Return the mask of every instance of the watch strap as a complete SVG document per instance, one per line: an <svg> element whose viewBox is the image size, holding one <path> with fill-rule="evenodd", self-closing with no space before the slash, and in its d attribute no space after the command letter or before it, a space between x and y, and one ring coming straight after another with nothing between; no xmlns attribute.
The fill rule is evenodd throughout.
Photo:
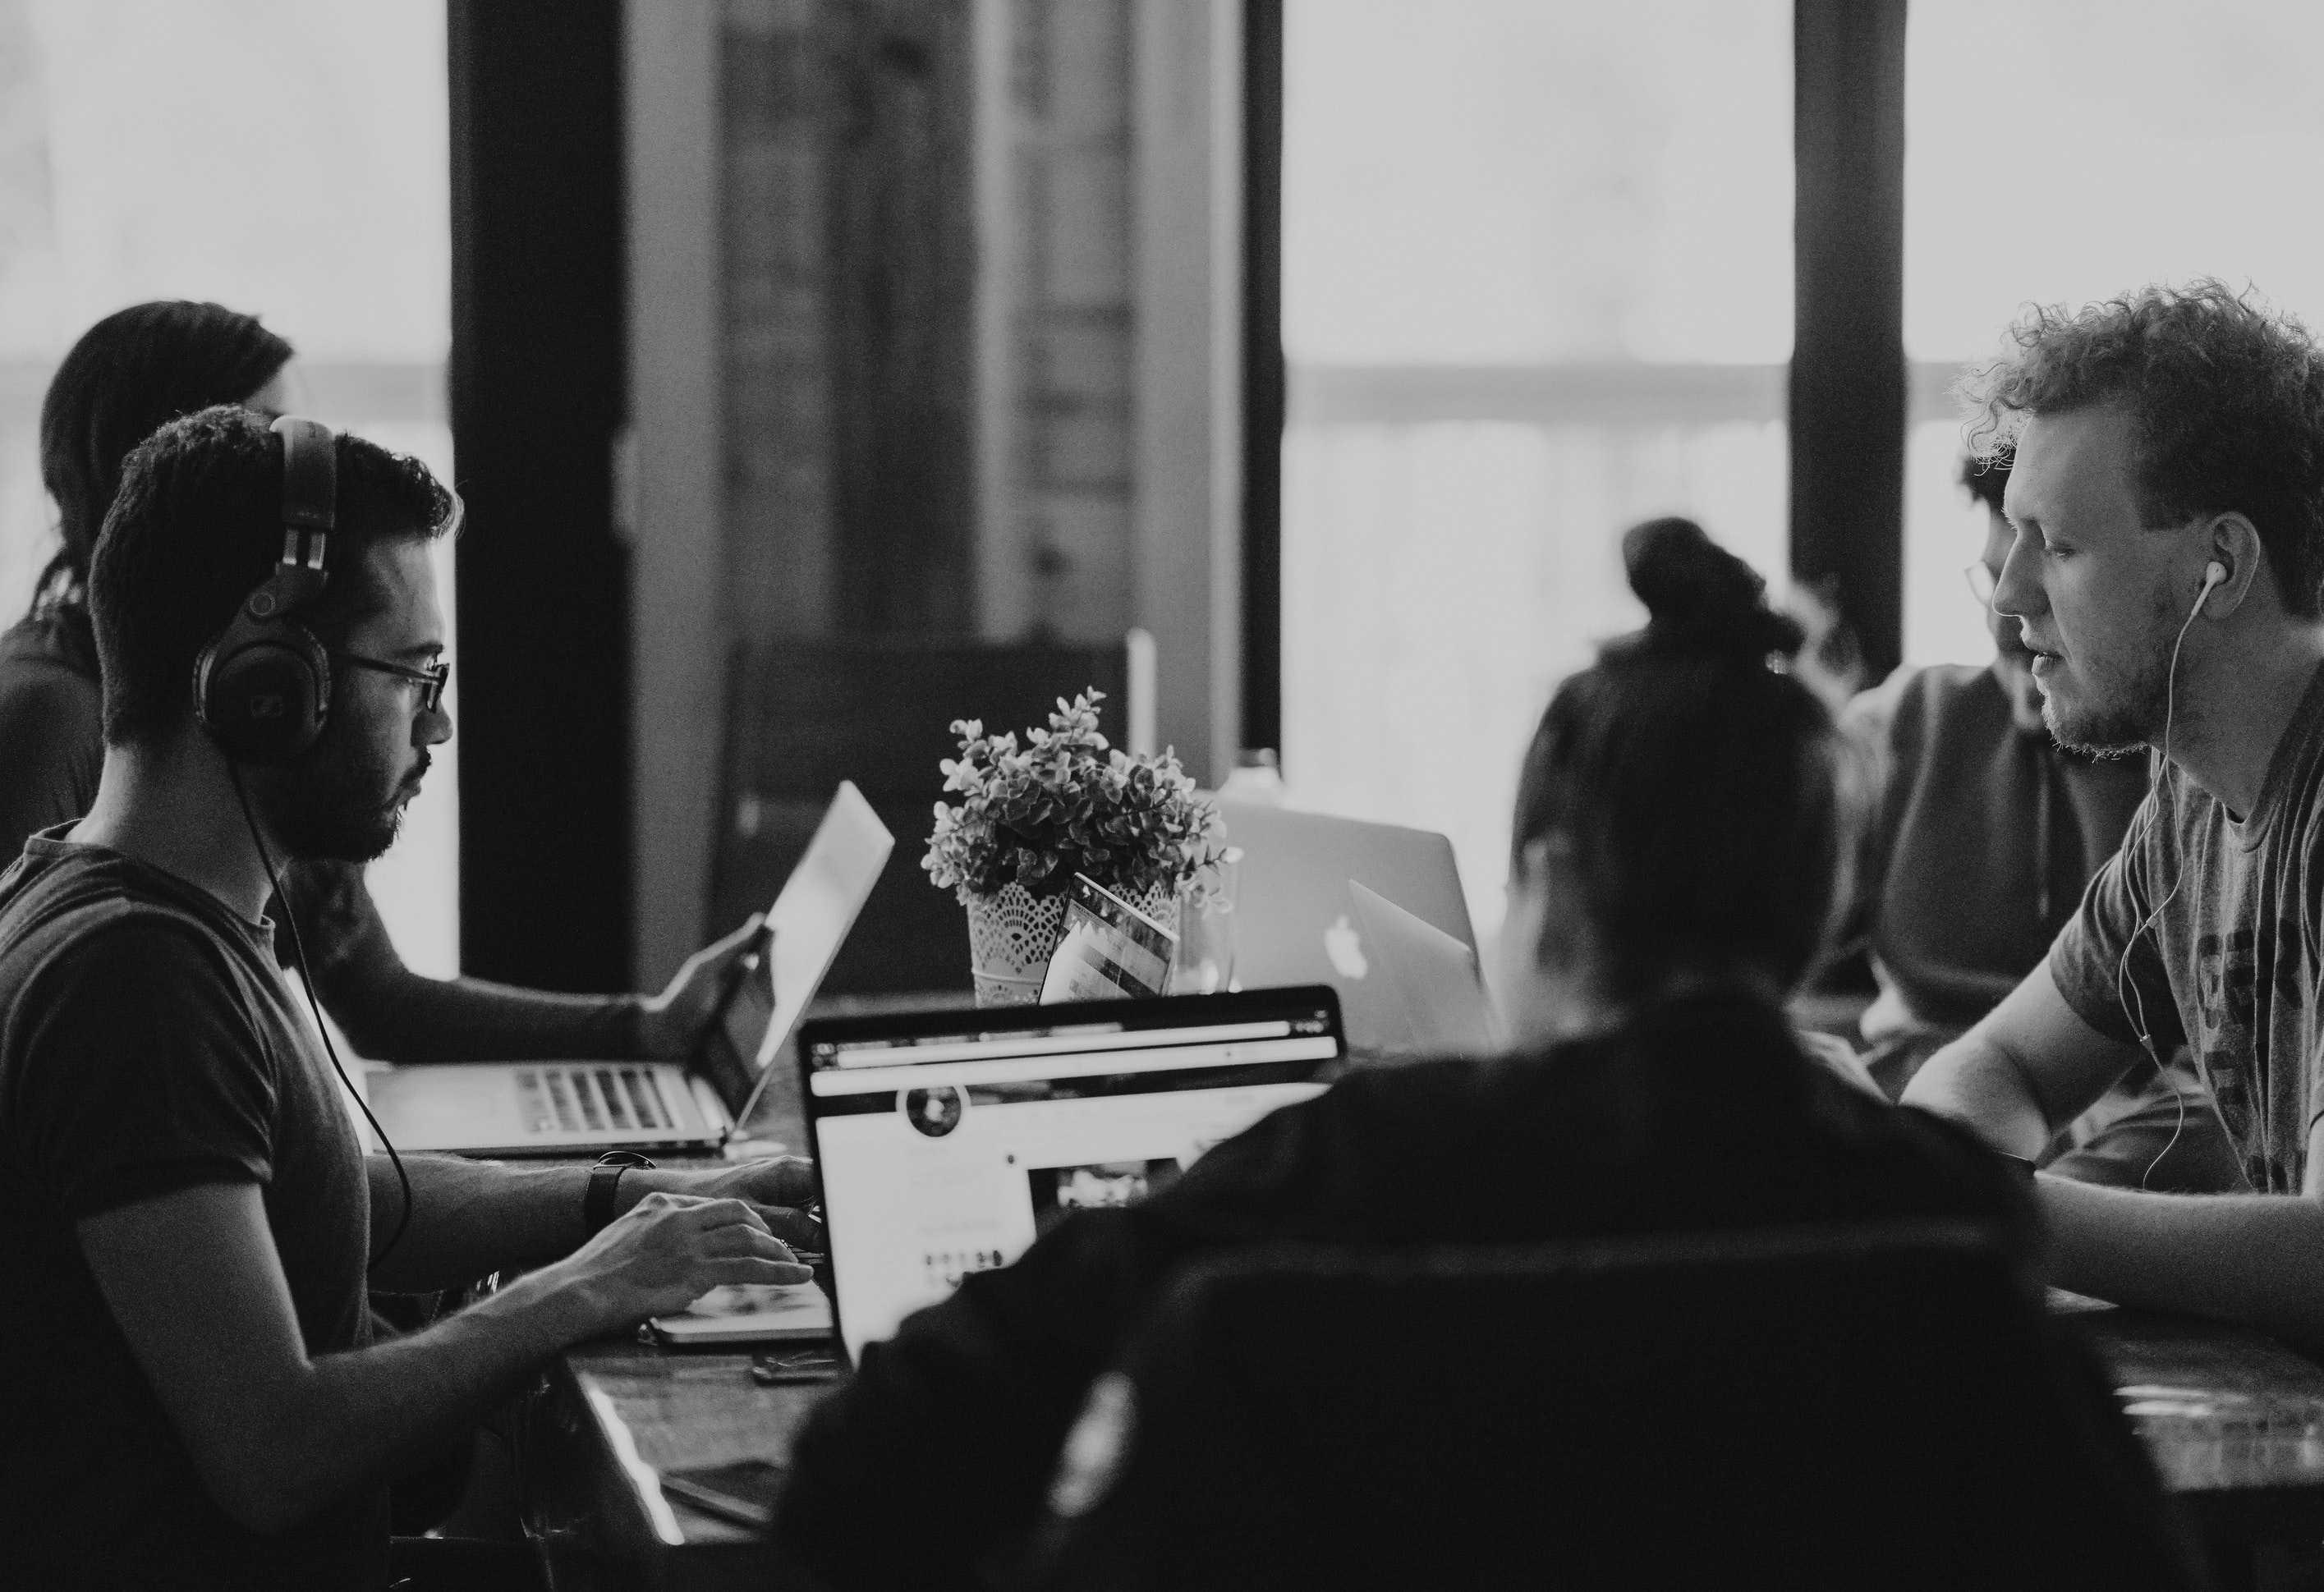
<svg viewBox="0 0 2324 1592"><path fill-rule="evenodd" d="M656 1164L645 1155L631 1151L610 1151L600 1156L590 1171L584 1196L585 1237L593 1237L614 1220L614 1201L619 1180L623 1173L632 1168L651 1169Z"/></svg>

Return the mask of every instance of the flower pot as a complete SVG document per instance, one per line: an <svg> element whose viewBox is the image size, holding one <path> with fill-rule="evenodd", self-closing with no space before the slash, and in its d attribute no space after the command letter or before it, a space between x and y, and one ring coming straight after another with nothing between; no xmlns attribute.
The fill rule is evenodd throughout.
<svg viewBox="0 0 2324 1592"><path fill-rule="evenodd" d="M994 894L964 896L976 1005L983 1008L1038 1003L1050 959L1063 936L1067 900L1063 893L1036 899L1023 886L1011 882ZM1134 906L1176 931L1176 892L1163 887L1127 897Z"/></svg>

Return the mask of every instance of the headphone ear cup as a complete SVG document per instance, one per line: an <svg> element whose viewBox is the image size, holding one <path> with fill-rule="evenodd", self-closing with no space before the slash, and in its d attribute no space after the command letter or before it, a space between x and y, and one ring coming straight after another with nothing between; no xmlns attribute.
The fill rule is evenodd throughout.
<svg viewBox="0 0 2324 1592"><path fill-rule="evenodd" d="M286 762L309 750L319 736L328 716L332 686L327 655L303 625L269 625L261 634L236 634L244 629L238 623L203 653L197 666L197 717L224 751L240 760L261 764Z"/></svg>

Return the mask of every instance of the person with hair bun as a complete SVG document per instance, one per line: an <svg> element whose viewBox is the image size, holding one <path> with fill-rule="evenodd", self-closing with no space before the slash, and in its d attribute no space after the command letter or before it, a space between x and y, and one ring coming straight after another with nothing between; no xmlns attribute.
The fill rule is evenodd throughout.
<svg viewBox="0 0 2324 1592"><path fill-rule="evenodd" d="M240 405L272 419L289 407L293 346L254 317L214 303L161 299L123 308L94 324L61 360L43 400L40 428L42 480L59 510L60 548L40 577L29 613L0 636L0 870L14 860L30 836L81 816L95 800L104 754L100 674L86 594L91 559L131 451L166 423L217 404ZM433 980L409 970L394 946L357 865L317 860L286 870L284 890L306 937L319 998L356 1050L371 1059L403 1063L559 1056L685 1058L701 1035L727 962L745 950L757 925L749 923L691 959L659 995L578 995L524 989L473 979Z"/></svg>
<svg viewBox="0 0 2324 1592"><path fill-rule="evenodd" d="M1500 987L1514 1037L1509 1054L1360 1071L1217 1147L1140 1205L1069 1215L1010 1266L978 1274L865 1354L853 1382L822 1407L798 1442L775 1532L779 1555L834 1586L952 1585L999 1562L1035 1517L1054 1461L1083 1396L1176 1266L1204 1252L1275 1240L1392 1247L1530 1241L1915 1217L1963 1219L1985 1226L2024 1261L2034 1234L2019 1182L1970 1136L1933 1116L1889 1107L1810 1057L1783 1006L1820 951L1840 863L1837 737L1828 708L1784 668L1802 630L1766 604L1760 578L1686 520L1641 525L1624 540L1629 578L1652 618L1557 688L1525 758L1513 827L1509 915L1500 940Z"/></svg>

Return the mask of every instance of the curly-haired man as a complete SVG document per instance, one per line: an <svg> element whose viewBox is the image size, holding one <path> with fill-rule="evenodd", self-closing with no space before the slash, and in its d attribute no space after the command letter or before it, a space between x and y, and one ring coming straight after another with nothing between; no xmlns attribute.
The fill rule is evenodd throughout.
<svg viewBox="0 0 2324 1592"><path fill-rule="evenodd" d="M2315 867L2324 823L2324 354L2298 322L2209 282L2147 290L2079 311L2036 310L2015 328L2017 354L1986 373L1981 391L1990 446L2015 455L2005 504L2015 531L1992 603L2020 621L2052 732L2063 745L2118 753L2155 748L2153 795L2041 966L1962 1038L1931 1059L1904 1098L1967 1120L2003 1151L2030 1158L2053 1130L2127 1072L2185 1042L2197 1056L2255 1193L2186 1199L2038 1179L2060 1283L2126 1302L2204 1313L2324 1340L2324 868Z"/></svg>

